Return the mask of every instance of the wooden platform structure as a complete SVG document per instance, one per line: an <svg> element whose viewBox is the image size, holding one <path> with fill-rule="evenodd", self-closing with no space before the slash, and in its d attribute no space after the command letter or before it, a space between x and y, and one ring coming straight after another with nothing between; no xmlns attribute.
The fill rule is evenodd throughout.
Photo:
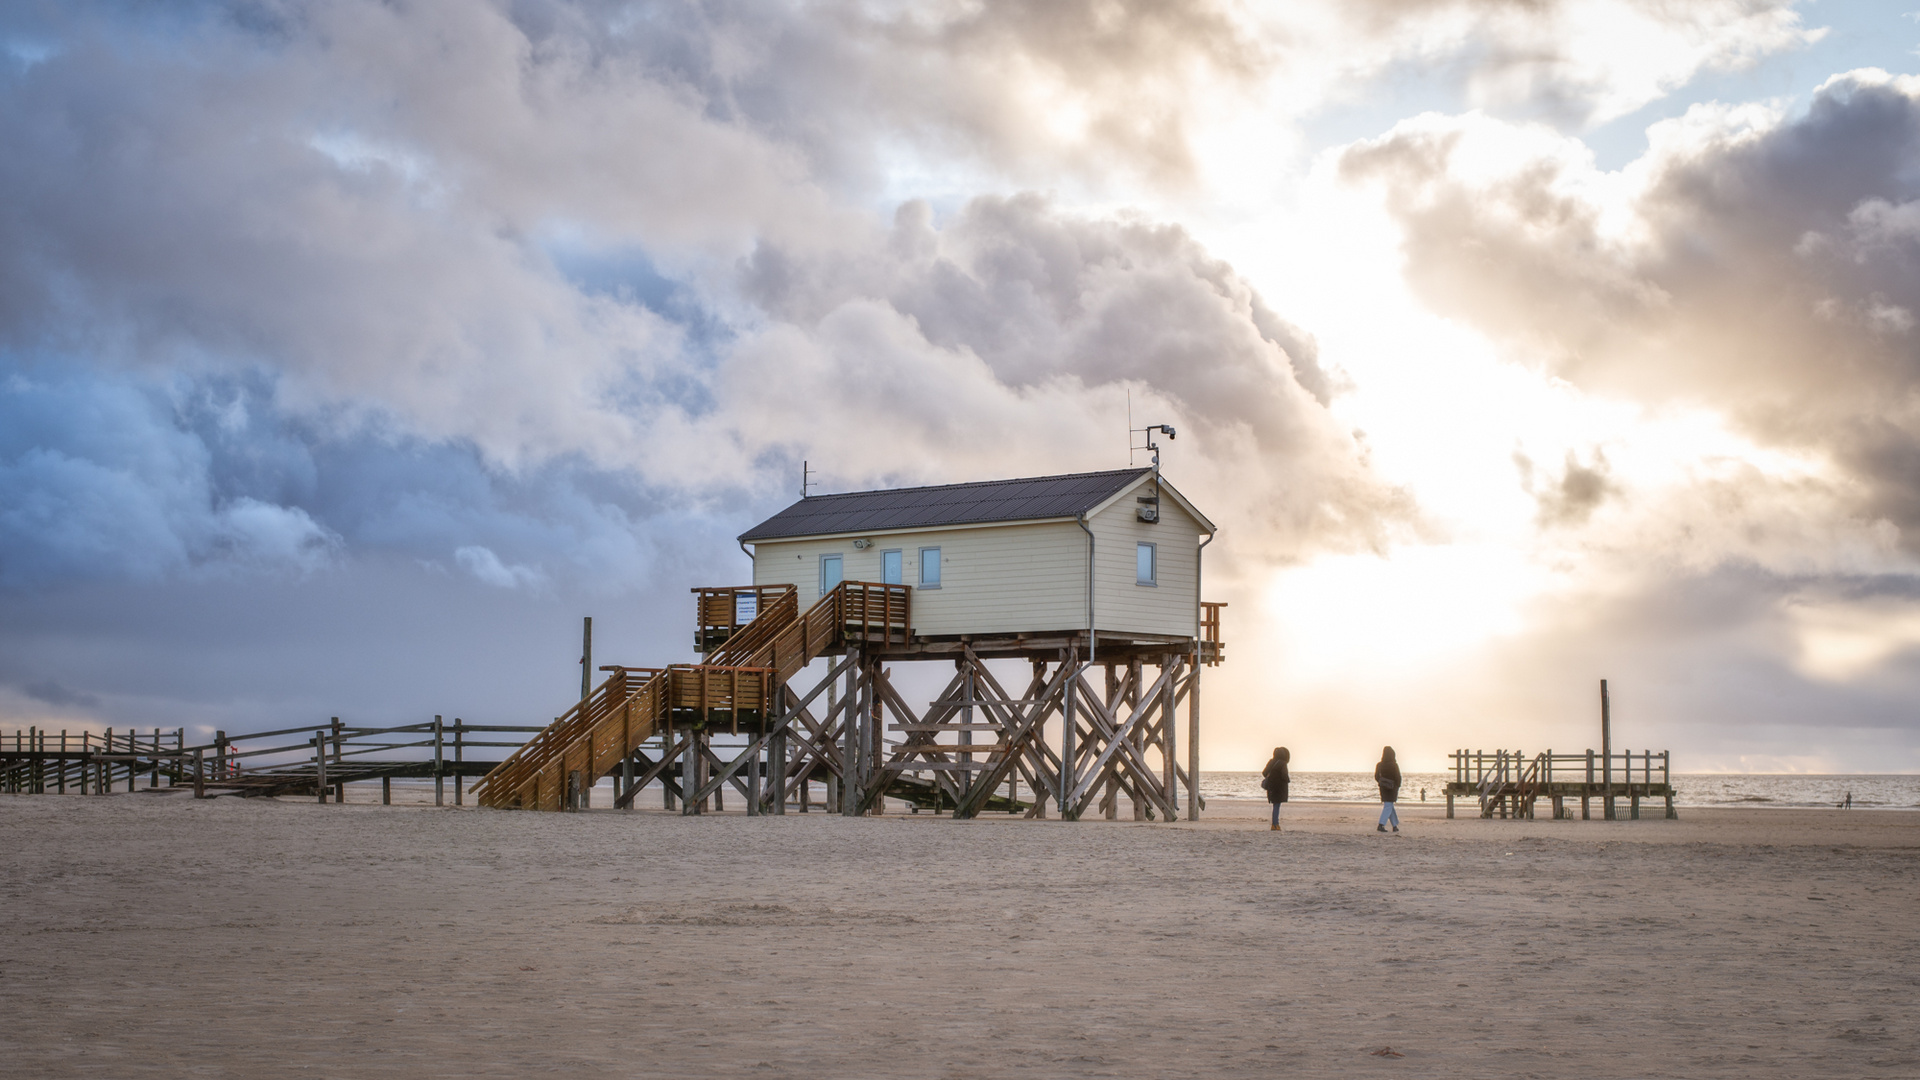
<svg viewBox="0 0 1920 1080"><path fill-rule="evenodd" d="M1570 818L1567 800L1579 799L1581 820L1591 818L1591 800L1601 800L1604 820L1617 820L1617 800L1629 802L1629 820L1639 820L1642 799L1664 799L1664 818L1677 819L1669 768L1670 751L1577 752L1573 753L1540 752L1530 757L1518 750L1457 750L1450 755L1451 773L1446 787L1447 817L1455 817L1455 798L1478 800L1480 818L1535 818L1535 802L1544 797L1550 801L1553 819Z"/></svg>
<svg viewBox="0 0 1920 1080"><path fill-rule="evenodd" d="M664 781L665 808L698 815L729 785L744 798L747 814L784 814L793 805L808 811L810 784L823 780L830 810L848 815L883 813L887 797L965 818L993 810L1044 818L1050 805L1072 820L1095 810L1113 818L1124 793L1140 818L1198 817L1197 748L1201 669L1224 656L1218 633L1222 604L1203 604L1200 640L1107 632L931 637L914 634L910 586L844 580L802 612L792 585L697 588L695 642L708 651L706 664L645 668L609 665L605 682L475 786L482 806L579 811L600 778L616 777L614 805L626 809L654 780ZM932 703L918 710L895 688L889 665L913 662L951 664L952 676ZM1025 660L1029 675L1010 689L989 669L989 660ZM746 739L730 758L720 757L713 738L721 733ZM825 660L824 673L795 685L815 660ZM1184 705L1188 721L1183 766L1178 716Z"/></svg>
<svg viewBox="0 0 1920 1080"><path fill-rule="evenodd" d="M348 725L333 717L325 724L230 736L220 731L212 743L187 745L184 729L66 733L29 727L0 735L0 792L99 795L148 788L192 786L197 796L311 795L321 802L344 801L346 785L381 781L383 801L391 801L391 781L403 778L434 779L436 804L445 804L450 781L454 805L463 804L467 780L484 776L498 766L500 749L521 747L524 735L544 730L535 725L482 725L436 718L430 722L384 728ZM480 750L484 758L469 758L472 750Z"/></svg>

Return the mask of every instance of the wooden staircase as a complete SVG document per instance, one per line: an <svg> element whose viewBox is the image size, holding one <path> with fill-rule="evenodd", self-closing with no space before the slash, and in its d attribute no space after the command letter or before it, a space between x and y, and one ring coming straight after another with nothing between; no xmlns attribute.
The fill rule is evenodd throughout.
<svg viewBox="0 0 1920 1080"><path fill-rule="evenodd" d="M473 792L482 806L556 811L580 808L585 792L644 744L674 727L704 727L728 713L737 732L743 722L764 732L774 724L778 687L823 652L853 644L905 643L910 634L910 593L906 585L843 582L801 614L794 589L701 589L699 642L712 645L706 663L652 668L614 667L605 681L476 784ZM754 592L759 603L753 620L738 628L726 627L716 610L723 595L730 611L736 593Z"/></svg>

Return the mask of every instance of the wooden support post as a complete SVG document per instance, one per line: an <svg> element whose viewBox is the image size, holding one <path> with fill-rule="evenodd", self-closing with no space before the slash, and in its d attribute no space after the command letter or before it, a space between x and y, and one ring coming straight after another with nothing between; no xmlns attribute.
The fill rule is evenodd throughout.
<svg viewBox="0 0 1920 1080"><path fill-rule="evenodd" d="M444 733L442 715L436 714L433 721L433 769L435 788L435 807L444 806Z"/></svg>
<svg viewBox="0 0 1920 1080"><path fill-rule="evenodd" d="M747 785L746 812L748 816L760 816L762 812L762 772L759 751L750 747L753 758L745 767Z"/></svg>
<svg viewBox="0 0 1920 1080"><path fill-rule="evenodd" d="M629 811L633 808L631 794L634 782L634 758L631 749L623 756L615 806L625 808Z"/></svg>
<svg viewBox="0 0 1920 1080"><path fill-rule="evenodd" d="M1590 820L1590 799L1594 781L1594 754L1590 748L1586 753L1586 775L1580 798L1581 806L1581 820Z"/></svg>
<svg viewBox="0 0 1920 1080"><path fill-rule="evenodd" d="M1176 697L1179 666L1176 654L1167 654L1162 657L1162 669L1167 675L1162 697L1161 719L1163 782L1165 801L1177 810L1179 803L1179 795L1176 777L1177 768L1176 743ZM1170 823L1175 819L1170 817L1166 820Z"/></svg>
<svg viewBox="0 0 1920 1080"><path fill-rule="evenodd" d="M463 775L460 767L463 763L463 737L465 726L461 718L456 717L454 723L454 759L455 767L453 780L454 794L454 805L459 806L464 805L463 794Z"/></svg>
<svg viewBox="0 0 1920 1080"><path fill-rule="evenodd" d="M1078 774L1076 769L1078 724L1078 678L1071 672L1063 690L1061 761L1059 772L1059 791L1069 793L1077 789ZM1061 808L1062 820L1076 820L1062 797ZM1078 671L1077 659L1070 650L1065 664ZM1035 791L1036 805L1044 809L1045 793Z"/></svg>
<svg viewBox="0 0 1920 1080"><path fill-rule="evenodd" d="M688 796L682 801L681 813L685 816L698 816L704 811L703 801L692 797L700 788L700 744L704 736L704 729L690 729L681 767L681 779L682 791Z"/></svg>
<svg viewBox="0 0 1920 1080"><path fill-rule="evenodd" d="M580 699L582 703L582 714L585 715L585 706L591 695L592 657L592 617L583 617L583 638L581 666L581 686Z"/></svg>
<svg viewBox="0 0 1920 1080"><path fill-rule="evenodd" d="M784 816L786 812L786 789L788 778L788 735L783 727L773 737L769 755L770 761L772 804L772 811L775 816Z"/></svg>
<svg viewBox="0 0 1920 1080"><path fill-rule="evenodd" d="M1200 724L1200 698L1202 666L1197 644L1192 656L1188 678L1188 728L1187 751L1188 760L1187 777L1188 789L1187 820L1198 821L1201 809L1199 740Z"/></svg>
<svg viewBox="0 0 1920 1080"><path fill-rule="evenodd" d="M670 755L676 739L670 715L667 721L663 726L662 733L662 756ZM674 811L676 807L676 800L672 784L666 782L664 769L662 775L663 807L666 811Z"/></svg>
<svg viewBox="0 0 1920 1080"><path fill-rule="evenodd" d="M64 795L67 766L67 731L63 728L60 733L59 756L56 777L56 792Z"/></svg>
<svg viewBox="0 0 1920 1080"><path fill-rule="evenodd" d="M1115 664L1109 663L1106 666L1105 705L1109 714L1118 715L1119 707L1120 683L1116 675ZM1103 817L1107 820L1115 820L1117 816L1118 784L1117 777L1110 776L1106 781L1104 793L1100 805Z"/></svg>
<svg viewBox="0 0 1920 1080"><path fill-rule="evenodd" d="M194 799L202 799L206 798L205 785L205 763L203 750L196 750L194 754Z"/></svg>
<svg viewBox="0 0 1920 1080"><path fill-rule="evenodd" d="M326 758L325 734L323 730L315 732L312 741L315 756L317 801L323 804L327 801Z"/></svg>
<svg viewBox="0 0 1920 1080"><path fill-rule="evenodd" d="M332 761L335 766L341 765L343 755L342 750L342 725L339 717L332 717L331 722L332 748ZM344 780L337 780L335 784L335 802L344 804L345 800L345 785ZM343 775L343 770L335 775Z"/></svg>
<svg viewBox="0 0 1920 1080"><path fill-rule="evenodd" d="M1144 778L1130 775L1126 787L1132 806L1132 818L1136 821L1146 820L1150 810L1145 793L1140 787L1146 782ZM1136 656L1129 660L1128 703L1135 708L1139 707L1144 681L1144 667L1142 659ZM1131 739L1143 758L1144 752L1145 730L1151 723L1143 723L1135 726Z"/></svg>
<svg viewBox="0 0 1920 1080"><path fill-rule="evenodd" d="M846 667L844 694L842 700L842 752L839 812L844 816L855 816L858 801L859 783L858 761L859 753L857 674L860 666L856 653L855 662Z"/></svg>
<svg viewBox="0 0 1920 1080"><path fill-rule="evenodd" d="M885 760L884 723L883 703L879 683L886 676L881 662L877 659L871 663L866 696L867 710L865 718L866 728L866 775L863 781L863 788L879 784L882 764ZM871 815L884 816L886 792L875 790L871 802Z"/></svg>
<svg viewBox="0 0 1920 1080"><path fill-rule="evenodd" d="M391 805L391 776L382 776L382 805Z"/></svg>
<svg viewBox="0 0 1920 1080"><path fill-rule="evenodd" d="M1612 764L1610 722L1610 699L1607 680L1602 679L1600 687L1601 693L1603 795L1603 816L1605 820L1611 821L1616 819L1616 811Z"/></svg>
<svg viewBox="0 0 1920 1080"><path fill-rule="evenodd" d="M963 704L961 711L962 729L959 734L959 745L970 746L974 740L970 725L974 724L976 686L971 664L965 658L955 661L956 668L961 670L965 676L962 688ZM958 775L959 788L963 796L971 787L976 777L972 771L965 771ZM961 762L969 764L974 760L972 753L963 751L957 756Z"/></svg>

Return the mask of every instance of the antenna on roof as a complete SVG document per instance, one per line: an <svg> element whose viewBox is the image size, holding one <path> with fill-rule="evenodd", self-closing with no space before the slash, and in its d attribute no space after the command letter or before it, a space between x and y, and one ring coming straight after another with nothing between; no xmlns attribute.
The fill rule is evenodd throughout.
<svg viewBox="0 0 1920 1080"><path fill-rule="evenodd" d="M809 496L809 491L812 486L817 486L817 482L810 481L810 474L809 463L803 459L803 481L800 493L803 500Z"/></svg>
<svg viewBox="0 0 1920 1080"><path fill-rule="evenodd" d="M1139 520L1150 523L1158 520L1160 485L1160 446L1155 441L1155 434L1164 434L1169 442L1176 438L1175 430L1171 425L1159 424L1129 431L1130 467L1133 451L1140 450L1152 452L1153 484L1153 494L1149 497L1141 497L1138 501L1142 504L1138 512ZM1141 433L1145 435L1144 445L1135 446L1130 442L1133 433Z"/></svg>

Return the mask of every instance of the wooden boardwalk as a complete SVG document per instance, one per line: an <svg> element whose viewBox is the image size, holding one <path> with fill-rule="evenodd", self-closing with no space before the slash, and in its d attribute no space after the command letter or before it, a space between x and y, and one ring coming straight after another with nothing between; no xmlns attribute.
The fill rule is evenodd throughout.
<svg viewBox="0 0 1920 1080"><path fill-rule="evenodd" d="M192 786L196 795L309 795L321 802L344 799L345 785L381 780L384 802L391 800L391 781L397 778L435 779L437 805L446 801L450 784L453 804L465 802L466 780L482 777L499 765L499 749L520 747L526 735L543 729L529 725L482 725L436 718L429 722L385 728L345 725L337 717L324 724L230 736L220 731L211 743L188 745L184 729L71 734L30 727L0 734L0 792L97 795L148 788Z"/></svg>
<svg viewBox="0 0 1920 1080"><path fill-rule="evenodd" d="M1665 819L1677 818L1671 781L1669 751L1555 753L1547 750L1530 757L1520 750L1458 750L1450 755L1452 764L1446 789L1447 817L1454 818L1456 798L1477 800L1481 818L1534 818L1536 801L1549 799L1554 820L1571 817L1568 800L1579 800L1581 820L1591 818L1591 801L1600 800L1604 820L1616 820L1618 800L1628 802L1628 819L1639 820L1642 800L1663 799Z"/></svg>

